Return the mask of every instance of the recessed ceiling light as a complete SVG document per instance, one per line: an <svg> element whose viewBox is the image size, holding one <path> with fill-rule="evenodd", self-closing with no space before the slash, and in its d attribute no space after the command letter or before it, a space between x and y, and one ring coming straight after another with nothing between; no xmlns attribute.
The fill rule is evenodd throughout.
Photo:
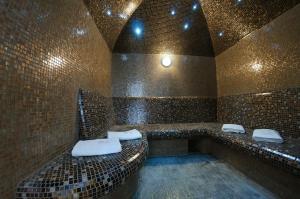
<svg viewBox="0 0 300 199"><path fill-rule="evenodd" d="M111 10L107 10L106 13L109 17L110 16L112 15L112 11Z"/></svg>
<svg viewBox="0 0 300 199"><path fill-rule="evenodd" d="M218 35L219 37L223 37L224 35L224 31L222 31L218 33Z"/></svg>
<svg viewBox="0 0 300 199"><path fill-rule="evenodd" d="M193 3L192 9L193 11L197 10L198 6L199 5L195 3L194 5Z"/></svg>
<svg viewBox="0 0 300 199"><path fill-rule="evenodd" d="M142 37L144 30L144 25L142 21L140 20L133 20L132 24L131 27L132 25L132 30L135 36L139 38Z"/></svg>
<svg viewBox="0 0 300 199"><path fill-rule="evenodd" d="M188 30L190 26L190 25L187 21L185 24L184 22L183 28L184 30Z"/></svg>
<svg viewBox="0 0 300 199"><path fill-rule="evenodd" d="M176 15L176 13L175 9L172 9L171 11L171 15L174 16Z"/></svg>

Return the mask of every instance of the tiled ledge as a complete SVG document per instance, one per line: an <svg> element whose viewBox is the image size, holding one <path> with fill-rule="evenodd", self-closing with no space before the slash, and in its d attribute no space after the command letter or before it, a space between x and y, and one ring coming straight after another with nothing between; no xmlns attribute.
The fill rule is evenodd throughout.
<svg viewBox="0 0 300 199"><path fill-rule="evenodd" d="M145 134L143 138L138 140L126 141L121 142L122 146L122 152L114 154L97 156L75 158L71 156L70 151L63 154L50 162L38 171L20 183L17 188L16 198L42 198L99 198L108 194L118 189L127 179L136 174L146 158L148 151L148 144Z"/></svg>
<svg viewBox="0 0 300 199"><path fill-rule="evenodd" d="M221 142L237 150L245 152L260 159L264 160L268 162L276 167L279 167L295 175L300 176L300 139L288 139L282 144L258 142L252 140L252 130L248 129L246 134L242 134L222 133L221 128L222 124L218 123L184 123L180 124L162 124L132 125L125 125L115 126L111 128L114 130L121 130L133 128L136 128L143 132L147 134L148 139L178 139L182 138L189 139L195 138L203 136L208 136L212 138L217 141Z"/></svg>

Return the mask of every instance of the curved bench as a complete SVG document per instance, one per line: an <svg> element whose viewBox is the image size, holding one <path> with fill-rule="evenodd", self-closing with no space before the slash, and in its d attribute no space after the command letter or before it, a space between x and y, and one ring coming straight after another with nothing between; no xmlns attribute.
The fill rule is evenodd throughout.
<svg viewBox="0 0 300 199"><path fill-rule="evenodd" d="M109 196L132 176L135 176L146 158L148 151L148 144L145 134L143 134L143 138L138 140L124 141L121 142L122 148L122 152L113 154L99 156L83 157L76 158L71 156L70 151L67 152L58 157L47 164L37 172L20 183L17 188L16 198L99 198L105 196Z"/></svg>
<svg viewBox="0 0 300 199"><path fill-rule="evenodd" d="M137 125L121 125L112 127L113 130L123 130L135 128L142 132L146 133L148 140L183 139L195 139L205 137L209 137L230 147L256 157L272 164L273 166L278 167L296 176L300 176L300 139L288 139L282 144L259 142L253 141L251 135L251 130L246 128L247 134L241 134L223 133L221 130L222 124L218 123L183 123L181 124L159 124Z"/></svg>

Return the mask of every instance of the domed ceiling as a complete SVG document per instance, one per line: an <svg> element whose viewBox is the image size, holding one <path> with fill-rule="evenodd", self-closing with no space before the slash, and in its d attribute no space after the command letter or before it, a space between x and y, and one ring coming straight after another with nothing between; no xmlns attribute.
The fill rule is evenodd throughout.
<svg viewBox="0 0 300 199"><path fill-rule="evenodd" d="M103 0L99 1L91 0L84 0L95 21L98 28L107 42L109 47L115 52L124 53L169 53L189 55L214 56L219 54L235 44L241 39L256 29L260 28L289 9L300 3L300 0L198 0Z"/></svg>

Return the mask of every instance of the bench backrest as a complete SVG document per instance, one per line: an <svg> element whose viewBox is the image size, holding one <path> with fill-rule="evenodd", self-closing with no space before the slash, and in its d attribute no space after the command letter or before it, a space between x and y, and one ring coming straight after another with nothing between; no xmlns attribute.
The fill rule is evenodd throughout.
<svg viewBox="0 0 300 199"><path fill-rule="evenodd" d="M112 101L110 97L105 97L96 92L92 92L88 91L80 90L78 99L79 107L79 112L80 120L79 118L80 132L80 139L87 139L102 138L106 136L108 128L112 125L113 121L113 114Z"/></svg>

